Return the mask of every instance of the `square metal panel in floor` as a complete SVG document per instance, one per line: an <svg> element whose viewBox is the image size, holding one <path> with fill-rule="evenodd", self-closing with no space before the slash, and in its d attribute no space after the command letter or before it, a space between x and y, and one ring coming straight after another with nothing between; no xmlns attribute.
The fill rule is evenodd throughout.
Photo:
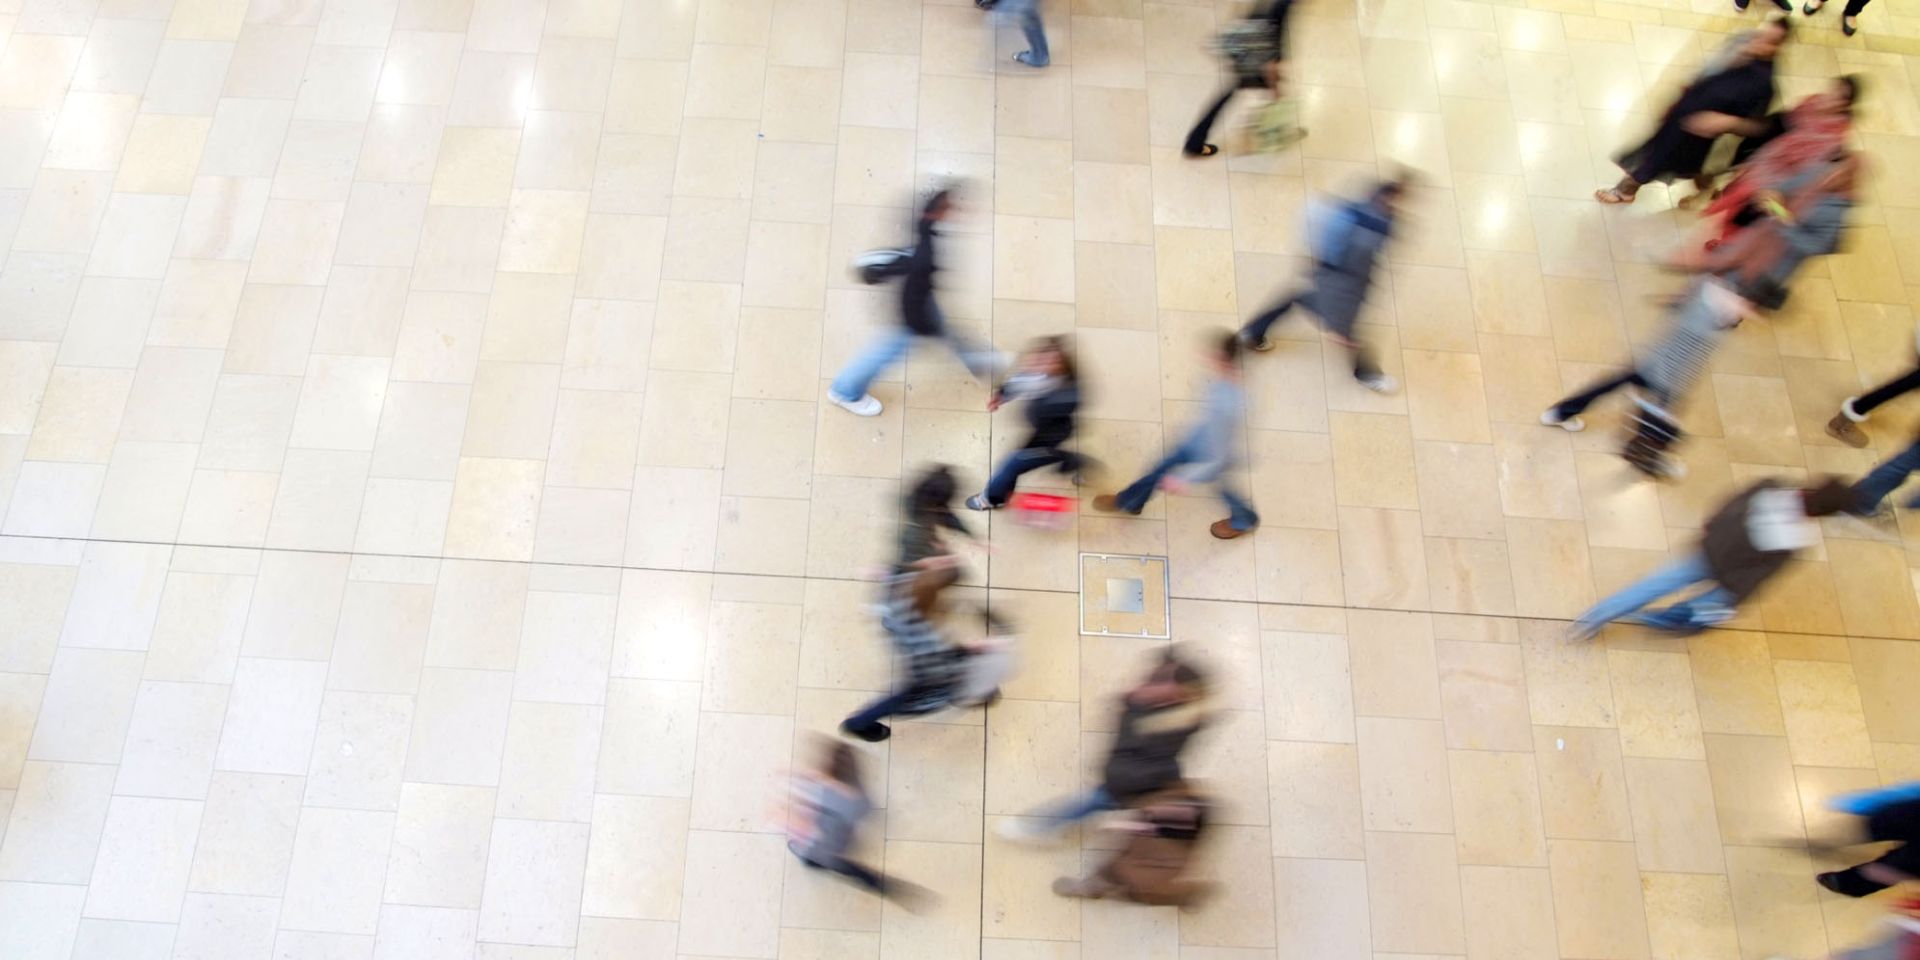
<svg viewBox="0 0 1920 960"><path fill-rule="evenodd" d="M1165 557L1084 553L1080 557L1080 627L1083 634L1161 639L1170 638L1168 561Z"/></svg>

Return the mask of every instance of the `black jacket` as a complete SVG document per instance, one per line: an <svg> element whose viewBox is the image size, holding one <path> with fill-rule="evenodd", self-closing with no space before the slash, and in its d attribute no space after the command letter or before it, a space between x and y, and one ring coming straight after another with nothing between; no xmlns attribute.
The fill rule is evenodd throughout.
<svg viewBox="0 0 1920 960"><path fill-rule="evenodd" d="M1020 448L1030 450L1049 450L1057 448L1073 436L1076 426L1076 413L1081 400L1077 384L1063 381L1050 389L1026 398L1024 412L1031 432Z"/></svg>
<svg viewBox="0 0 1920 960"><path fill-rule="evenodd" d="M1205 725L1205 709L1200 701L1161 706L1147 706L1134 703L1130 698L1124 700L1115 741L1103 770L1103 787L1123 804L1168 786L1181 778L1179 755L1193 735Z"/></svg>
<svg viewBox="0 0 1920 960"><path fill-rule="evenodd" d="M1735 602L1742 601L1783 568L1796 552L1791 550L1762 550L1755 546L1748 529L1748 520L1755 495L1779 485L1773 480L1763 480L1747 489L1726 504L1707 521L1701 547L1714 580L1733 595Z"/></svg>
<svg viewBox="0 0 1920 960"><path fill-rule="evenodd" d="M933 277L937 269L934 221L924 210L917 224L917 239L911 256L906 264L902 289L902 324L917 335L936 336L942 332L941 316L932 303L934 285Z"/></svg>

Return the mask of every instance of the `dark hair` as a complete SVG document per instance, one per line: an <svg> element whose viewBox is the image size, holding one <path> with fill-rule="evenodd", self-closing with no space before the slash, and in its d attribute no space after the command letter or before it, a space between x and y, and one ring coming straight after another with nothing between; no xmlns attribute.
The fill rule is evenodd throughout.
<svg viewBox="0 0 1920 960"><path fill-rule="evenodd" d="M946 511L957 491L957 484L950 468L944 464L935 464L928 468L916 482L909 495L908 504L913 518L923 517L930 513Z"/></svg>
<svg viewBox="0 0 1920 960"><path fill-rule="evenodd" d="M847 785L858 791L864 792L861 776L858 754L850 745L841 741L829 740L822 743L825 748L823 770L834 780Z"/></svg>
<svg viewBox="0 0 1920 960"><path fill-rule="evenodd" d="M1778 27L1782 34L1781 38L1783 42L1791 37L1793 33L1793 27L1790 19L1785 14L1770 17L1764 21L1764 25L1770 25Z"/></svg>
<svg viewBox="0 0 1920 960"><path fill-rule="evenodd" d="M1072 349L1070 336L1062 335L1048 335L1037 338L1030 349L1033 352L1051 352L1058 357L1062 375L1068 382L1078 384L1077 369Z"/></svg>
<svg viewBox="0 0 1920 960"><path fill-rule="evenodd" d="M1196 694L1204 692L1207 684L1206 674L1195 664L1181 657L1173 646L1168 646L1163 652L1161 662L1156 667L1153 675L1155 679L1170 680L1178 685L1192 689Z"/></svg>
<svg viewBox="0 0 1920 960"><path fill-rule="evenodd" d="M1242 348L1242 344L1236 331L1228 330L1218 334L1216 339L1215 352L1218 358L1227 364L1238 365Z"/></svg>
<svg viewBox="0 0 1920 960"><path fill-rule="evenodd" d="M927 199L921 208L921 217L924 219L944 213L953 201L953 189L949 187L943 187L934 191Z"/></svg>

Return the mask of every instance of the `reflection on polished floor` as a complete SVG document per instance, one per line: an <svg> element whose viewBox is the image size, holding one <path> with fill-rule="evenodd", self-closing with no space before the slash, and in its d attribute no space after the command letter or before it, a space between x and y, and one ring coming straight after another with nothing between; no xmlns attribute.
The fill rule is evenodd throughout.
<svg viewBox="0 0 1920 960"><path fill-rule="evenodd" d="M1546 401L1625 358L1659 328L1660 258L1689 220L1661 187L1620 211L1588 196L1616 176L1606 159L1741 22L1721 2L1302 0L1294 43L1307 140L1280 154L1183 160L1179 138L1220 81L1205 45L1232 3L1045 0L1055 63L1041 72L1012 63L971 3L909 0L0 0L0 955L19 960L627 960L1351 960L1754 960L1855 942L1880 910L1817 890L1806 839L1836 830L1825 796L1920 773L1919 519L1827 522L1822 544L1731 629L1675 641L1624 628L1569 646L1564 618L1693 540L1704 511L1752 477L1858 471L1909 442L1920 402L1883 408L1866 451L1838 445L1820 427L1843 397L1910 365L1920 281L1920 21L1882 0L1843 41L1836 10L1809 20L1781 64L1789 97L1843 70L1873 78L1858 137L1880 170L1848 252L1813 266L1783 316L1739 328L1687 410L1689 476L1668 487L1633 481L1616 457L1618 406L1576 436L1538 425ZM925 351L876 387L886 412L864 421L823 403L824 381L892 304L845 271L852 252L904 239L911 191L952 175L967 179L941 296L953 321L1011 348L1042 332L1073 331L1092 387L1086 447L1122 474L1140 468L1197 406L1197 336L1246 316L1302 268L1301 202L1404 161L1427 175L1366 320L1403 394L1365 393L1304 327L1250 363L1249 479L1264 527L1230 544L1209 537L1213 501L1173 497L1134 520L1084 514L1062 532L991 519L992 554L970 553L973 590L1024 627L1024 669L993 709L907 722L865 754L878 803L864 855L939 892L937 908L911 915L800 868L769 812L798 745L888 683L865 575L888 551L902 476L941 459L974 485L1023 428L949 357ZM1156 641L1077 634L1081 552L1168 556L1172 631L1220 671L1219 721L1192 759L1226 800L1211 861L1224 892L1195 911L1057 899L1047 885L1096 853L1003 844L995 824L1073 787L1109 737L1112 699Z"/></svg>

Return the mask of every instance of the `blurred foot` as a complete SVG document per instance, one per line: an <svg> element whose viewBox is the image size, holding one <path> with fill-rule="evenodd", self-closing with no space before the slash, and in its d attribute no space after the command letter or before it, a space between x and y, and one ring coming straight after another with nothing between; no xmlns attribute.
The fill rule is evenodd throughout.
<svg viewBox="0 0 1920 960"><path fill-rule="evenodd" d="M1058 833L1041 826L1037 820L1026 818L1008 818L1000 821L995 831L1001 838L1012 842L1033 845L1046 843L1057 839Z"/></svg>
<svg viewBox="0 0 1920 960"><path fill-rule="evenodd" d="M1052 883L1052 891L1057 895L1065 897L1097 899L1103 897L1113 889L1112 885L1093 878L1059 877Z"/></svg>
<svg viewBox="0 0 1920 960"><path fill-rule="evenodd" d="M1826 425L1826 433L1854 448L1864 448L1869 444L1869 438L1859 427L1855 421L1842 412L1830 419Z"/></svg>
<svg viewBox="0 0 1920 960"><path fill-rule="evenodd" d="M829 400L836 405L858 416L867 417L877 416L883 409L882 402L868 393L855 400L848 400L840 398L829 391L828 396Z"/></svg>
<svg viewBox="0 0 1920 960"><path fill-rule="evenodd" d="M1857 33L1857 18L1853 17L1843 17L1841 22L1843 35L1850 37Z"/></svg>
<svg viewBox="0 0 1920 960"><path fill-rule="evenodd" d="M1212 536L1221 540L1232 540L1251 532L1254 528L1240 529L1233 527L1230 520L1224 519L1213 522L1209 529Z"/></svg>
<svg viewBox="0 0 1920 960"><path fill-rule="evenodd" d="M968 497L965 501L965 505L970 509L976 511L986 511L995 509L994 505L988 502L983 494L975 494Z"/></svg>
<svg viewBox="0 0 1920 960"><path fill-rule="evenodd" d="M1118 503L1116 494L1102 494L1095 497L1092 502L1093 508L1103 512L1138 515L1139 511L1125 509Z"/></svg>
<svg viewBox="0 0 1920 960"><path fill-rule="evenodd" d="M1050 60L1039 59L1031 50L1018 52L1013 57L1014 60L1032 67L1039 68L1044 68L1049 64Z"/></svg>
<svg viewBox="0 0 1920 960"><path fill-rule="evenodd" d="M1397 390L1398 386L1397 380L1390 376L1383 373L1378 373L1372 375L1358 378L1361 385L1374 392L1382 394L1392 394Z"/></svg>
<svg viewBox="0 0 1920 960"><path fill-rule="evenodd" d="M1239 341L1246 349L1257 352L1267 352L1273 349L1274 345L1269 338L1263 337L1256 341L1249 336L1246 332L1242 331L1238 336Z"/></svg>
<svg viewBox="0 0 1920 960"><path fill-rule="evenodd" d="M1579 416L1564 416L1560 415L1557 408L1550 408L1541 414L1540 422L1545 425L1558 427L1570 433L1583 431L1585 424Z"/></svg>
<svg viewBox="0 0 1920 960"><path fill-rule="evenodd" d="M880 723L875 723L863 728L854 728L843 722L839 728L841 734L868 742L879 742L889 739L891 731L887 725Z"/></svg>

